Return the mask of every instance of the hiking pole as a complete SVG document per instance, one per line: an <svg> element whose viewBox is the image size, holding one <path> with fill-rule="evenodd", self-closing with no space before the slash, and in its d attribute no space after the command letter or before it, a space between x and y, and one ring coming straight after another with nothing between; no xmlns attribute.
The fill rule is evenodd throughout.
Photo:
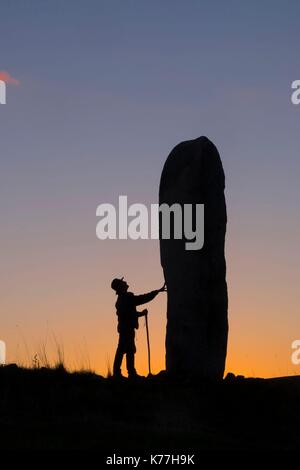
<svg viewBox="0 0 300 470"><path fill-rule="evenodd" d="M148 365L149 375L152 375L151 372L150 352L150 343L149 336L148 319L148 312L145 316L145 320L146 330L147 338L148 356Z"/></svg>

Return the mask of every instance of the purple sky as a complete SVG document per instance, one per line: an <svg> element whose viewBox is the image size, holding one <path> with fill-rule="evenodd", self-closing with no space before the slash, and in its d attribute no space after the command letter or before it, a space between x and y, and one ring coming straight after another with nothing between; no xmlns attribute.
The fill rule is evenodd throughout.
<svg viewBox="0 0 300 470"><path fill-rule="evenodd" d="M116 202L119 194L127 194L130 202L157 203L160 173L167 154L179 141L206 135L216 144L220 152L226 174L228 217L227 253L231 327L230 354L232 369L264 374L290 373L290 342L300 336L299 304L300 238L299 204L300 200L300 108L291 104L291 82L300 78L300 61L298 52L300 3L296 1L226 1L57 1L33 0L29 2L2 0L0 10L1 25L0 70L9 72L21 85L7 85L7 105L0 105L1 179L0 190L1 232L0 337L7 341L10 357L14 361L21 344L20 328L30 344L49 330L59 333L66 345L86 339L93 364L102 372L107 357L112 359L115 342L114 298L109 286L110 278L117 274L127 275L137 290L148 290L160 285L162 279L157 242L100 242L95 235L97 204L104 202ZM165 304L162 300L154 309L162 311L153 324L159 367L163 362Z"/></svg>

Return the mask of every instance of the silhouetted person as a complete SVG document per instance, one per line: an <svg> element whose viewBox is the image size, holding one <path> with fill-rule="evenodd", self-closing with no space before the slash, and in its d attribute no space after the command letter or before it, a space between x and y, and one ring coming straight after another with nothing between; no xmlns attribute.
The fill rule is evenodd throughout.
<svg viewBox="0 0 300 470"><path fill-rule="evenodd" d="M118 319L118 326L119 340L117 350L115 356L113 368L113 373L114 377L121 377L121 366L124 354L126 354L126 364L129 378L133 378L138 376L134 363L136 349L135 344L135 331L138 327L138 318L147 315L148 312L146 308L141 312L137 312L136 307L151 301L156 297L158 293L166 290L164 285L161 289L152 291L146 294L140 295L135 295L131 292L128 292L128 285L124 278L118 279L116 278L112 281L111 286L118 296L116 307Z"/></svg>

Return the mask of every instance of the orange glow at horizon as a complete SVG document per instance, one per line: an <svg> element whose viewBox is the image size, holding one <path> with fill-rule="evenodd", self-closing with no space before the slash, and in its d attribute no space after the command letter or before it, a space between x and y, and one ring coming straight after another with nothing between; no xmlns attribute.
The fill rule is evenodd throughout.
<svg viewBox="0 0 300 470"><path fill-rule="evenodd" d="M70 369L90 368L104 377L112 367L118 336L116 329L115 296L109 285L114 275L124 275L134 293L143 293L161 286L163 280L160 266L158 245L153 242L109 241L105 252L101 251L102 262L96 259L82 258L80 263L74 260L72 253L65 253L66 270L59 270L54 259L47 258L47 269L36 268L32 282L26 276L26 269L19 269L16 275L19 279L19 296L13 296L13 291L7 290L7 305L20 320L17 324L11 324L8 316L2 326L1 337L7 344L8 361L32 365L35 357L41 357L46 349L49 362L56 361L58 344L63 351L66 364ZM300 374L300 367L291 363L291 343L297 336L299 320L292 299L288 310L294 314L286 325L282 320L285 299L276 295L264 295L272 286L264 285L264 291L257 288L256 281L236 276L234 258L229 247L227 255L229 298L229 338L226 371L247 376L267 377ZM162 293L148 304L152 373L157 373L165 368L166 294ZM142 375L148 374L146 334L143 317L136 333L136 369ZM253 263L253 259L244 257L242 263ZM122 372L126 375L125 359ZM34 283L40 283L37 290Z"/></svg>

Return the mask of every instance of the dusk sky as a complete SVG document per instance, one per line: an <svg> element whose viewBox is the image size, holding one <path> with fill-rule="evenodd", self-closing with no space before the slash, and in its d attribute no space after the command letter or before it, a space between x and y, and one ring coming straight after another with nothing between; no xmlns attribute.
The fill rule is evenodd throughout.
<svg viewBox="0 0 300 470"><path fill-rule="evenodd" d="M300 374L300 367L291 363L291 342L300 337L299 292L300 266L300 184L300 107L291 103L291 83L300 78L299 41L300 2L296 1L176 1L29 0L1 0L0 72L7 72L16 82L7 85L7 104L0 106L0 139L1 159L0 212L1 216L0 339L6 341L8 362L28 363L46 345L51 356L55 348L53 337L64 347L66 364L73 367L89 366L103 375L112 364L117 341L115 303L116 297L109 284L114 276L124 276L134 292L143 293L163 285L158 241L101 241L96 238L96 207L103 202L117 204L119 194L128 195L128 203L140 202L148 205L157 202L160 174L167 155L178 142L206 135L218 146L225 172L228 219L226 249L230 331L227 370L244 375L269 376ZM164 345L166 318L166 294L162 293L148 307L154 373L164 368ZM137 338L137 370L147 373L146 332L141 318Z"/></svg>

